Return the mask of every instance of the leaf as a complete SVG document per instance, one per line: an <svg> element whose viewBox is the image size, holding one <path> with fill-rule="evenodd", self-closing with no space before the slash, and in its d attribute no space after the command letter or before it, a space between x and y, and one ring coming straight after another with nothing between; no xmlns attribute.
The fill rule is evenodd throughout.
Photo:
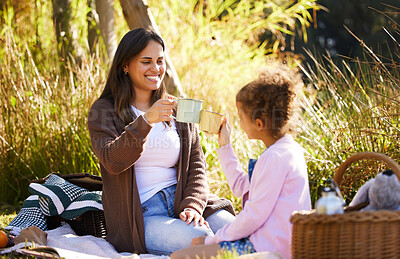
<svg viewBox="0 0 400 259"><path fill-rule="evenodd" d="M12 106L15 107L16 107L16 98L13 96L11 96L10 101Z"/></svg>

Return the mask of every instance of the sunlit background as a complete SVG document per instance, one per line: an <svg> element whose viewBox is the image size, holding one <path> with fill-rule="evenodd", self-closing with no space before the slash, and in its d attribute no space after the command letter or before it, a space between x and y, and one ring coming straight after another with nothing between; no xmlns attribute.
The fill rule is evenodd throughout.
<svg viewBox="0 0 400 259"><path fill-rule="evenodd" d="M397 0L386 1L306 0L289 1L285 0L184 0L147 0L148 12L154 19L152 26L156 26L166 43L169 55L183 89L173 94L204 100L204 108L226 114L233 126L233 146L246 170L248 158L256 158L264 149L260 142L247 140L238 123L234 102L235 93L245 84L257 76L259 70L276 62L285 63L302 73L305 83L301 124L296 139L306 150L313 204L319 195L318 188L327 179L331 178L336 168L351 154L363 151L371 151L384 153L399 161L400 112L399 79L400 6ZM0 211L5 214L17 211L28 194L27 186L30 180L43 177L52 172L67 174L86 172L99 175L99 162L92 151L86 124L88 109L102 91L113 47L130 28L122 10L128 10L127 1L142 6L147 1L71 0L20 0L2 1L0 13L0 103ZM207 159L210 185L213 192L232 201L237 211L241 209L240 200L232 195L226 183L215 153L217 146L216 137L201 133L203 149ZM375 162L357 166L349 174L348 185L343 187L348 202L358 186L365 181L357 178L368 171L375 171L385 166ZM105 35L99 23L102 3L110 2L114 20Z"/></svg>

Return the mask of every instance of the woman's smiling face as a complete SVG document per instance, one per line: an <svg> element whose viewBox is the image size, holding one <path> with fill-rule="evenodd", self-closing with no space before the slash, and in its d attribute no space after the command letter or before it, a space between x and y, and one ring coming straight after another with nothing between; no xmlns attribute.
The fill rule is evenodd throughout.
<svg viewBox="0 0 400 259"><path fill-rule="evenodd" d="M156 90L161 86L161 83L165 74L165 60L164 53L162 45L155 41L151 40L145 48L137 55L132 59L124 71L128 73L133 83L134 88L138 90L147 90L151 91Z"/></svg>

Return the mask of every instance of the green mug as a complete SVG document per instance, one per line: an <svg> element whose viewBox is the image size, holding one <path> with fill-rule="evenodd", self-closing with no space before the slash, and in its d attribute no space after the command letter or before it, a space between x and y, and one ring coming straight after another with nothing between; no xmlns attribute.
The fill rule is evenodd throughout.
<svg viewBox="0 0 400 259"><path fill-rule="evenodd" d="M187 98L179 98L178 101L176 120L180 122L193 123L199 123L200 121L200 113L202 109L203 100L199 100Z"/></svg>

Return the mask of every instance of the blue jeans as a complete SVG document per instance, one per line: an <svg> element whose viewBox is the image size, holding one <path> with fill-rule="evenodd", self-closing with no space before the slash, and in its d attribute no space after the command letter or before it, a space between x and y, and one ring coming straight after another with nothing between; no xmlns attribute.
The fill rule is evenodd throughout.
<svg viewBox="0 0 400 259"><path fill-rule="evenodd" d="M194 237L214 235L213 231L216 231L224 225L233 221L235 217L225 210L220 210L210 216L206 220L209 222L211 230L204 226L194 226L192 221L190 225L178 218L177 219L173 209L175 196L176 184L160 191L142 204L142 209L144 218L145 232L145 243L147 251L152 254L161 255L168 255L175 251L183 248L190 247L191 242Z"/></svg>

